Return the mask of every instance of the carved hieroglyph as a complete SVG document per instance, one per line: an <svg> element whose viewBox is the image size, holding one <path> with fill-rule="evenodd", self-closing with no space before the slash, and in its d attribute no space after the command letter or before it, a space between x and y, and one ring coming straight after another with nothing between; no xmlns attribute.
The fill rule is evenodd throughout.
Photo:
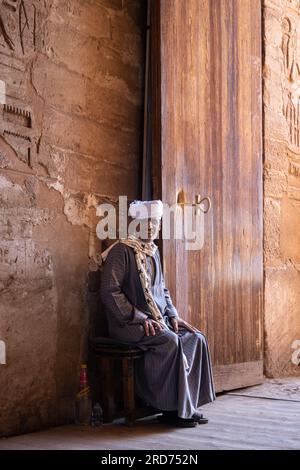
<svg viewBox="0 0 300 470"><path fill-rule="evenodd" d="M289 161L289 168L288 189L289 197L294 200L294 204L300 204L300 176L299 172L300 162L300 35L300 0L286 0L284 14L282 18L282 37L280 47L283 59L282 76L283 104L283 113L286 120L288 133L287 132L288 140L287 154Z"/></svg>
<svg viewBox="0 0 300 470"><path fill-rule="evenodd" d="M22 0L0 0L0 43L2 47L15 52L19 55L24 55L33 48L35 50L36 42L37 14L35 5L30 2Z"/></svg>
<svg viewBox="0 0 300 470"><path fill-rule="evenodd" d="M289 18L285 17L282 23L282 28L283 34L281 48L284 58L284 70L286 79L292 82L296 81L300 74L300 68L297 62L296 51L297 53L297 34Z"/></svg>
<svg viewBox="0 0 300 470"><path fill-rule="evenodd" d="M37 9L36 5L32 1L18 0L0 0L0 58L1 74L0 79L3 80L6 88L6 96L1 100L0 107L0 135L10 146L14 151L16 156L30 168L34 167L36 159L37 143L34 115L31 103L24 101L24 94L29 95L24 90L24 83L28 82L25 75L27 70L26 65L36 51ZM19 88L16 84L20 84Z"/></svg>
<svg viewBox="0 0 300 470"><path fill-rule="evenodd" d="M34 129L32 111L27 107L21 107L5 104L0 107L1 112L0 127L0 133L8 144L10 145L21 160L31 168L33 167L36 160L36 152L37 144Z"/></svg>
<svg viewBox="0 0 300 470"><path fill-rule="evenodd" d="M288 8L292 9L293 10L298 13L300 12L300 0L287 0L287 4Z"/></svg>

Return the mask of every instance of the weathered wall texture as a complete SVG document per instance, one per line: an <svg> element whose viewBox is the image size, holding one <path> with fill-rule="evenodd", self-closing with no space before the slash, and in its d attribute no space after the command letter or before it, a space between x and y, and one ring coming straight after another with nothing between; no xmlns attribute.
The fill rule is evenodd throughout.
<svg viewBox="0 0 300 470"><path fill-rule="evenodd" d="M127 194L129 198L138 197L142 112L143 60L144 49L143 38L144 13L139 0L0 0L0 80L6 84L6 104L0 104L0 339L5 341L7 349L7 365L0 365L0 434L30 431L47 425L65 422L70 418L78 379L78 365L85 355L88 314L85 298L85 286L89 254L95 249L95 206L107 196L114 198L120 194Z"/></svg>
<svg viewBox="0 0 300 470"><path fill-rule="evenodd" d="M291 362L293 341L300 339L300 0L264 0L265 37L264 41L265 57L264 80L265 144L265 312L265 359L266 373L272 377L287 375L296 375L300 373L299 367Z"/></svg>

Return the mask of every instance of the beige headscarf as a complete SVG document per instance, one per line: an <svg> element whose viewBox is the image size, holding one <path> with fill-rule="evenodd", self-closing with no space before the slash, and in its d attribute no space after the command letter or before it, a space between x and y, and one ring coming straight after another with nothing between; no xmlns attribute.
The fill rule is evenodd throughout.
<svg viewBox="0 0 300 470"><path fill-rule="evenodd" d="M151 286L151 276L149 276L146 267L146 255L153 257L157 249L158 249L154 242L145 242L132 235L126 239L119 241L134 249L136 263L142 286L147 303L151 314L154 320L159 321L163 320L162 315L152 295Z"/></svg>
<svg viewBox="0 0 300 470"><path fill-rule="evenodd" d="M163 319L162 315L152 295L151 286L151 277L148 273L146 267L146 256L153 256L158 248L154 242L145 242L136 237L132 235L125 239L121 239L114 243L107 249L101 254L102 261L105 262L109 252L117 243L123 243L133 248L137 267L141 283L143 290L152 318L158 321L162 321Z"/></svg>

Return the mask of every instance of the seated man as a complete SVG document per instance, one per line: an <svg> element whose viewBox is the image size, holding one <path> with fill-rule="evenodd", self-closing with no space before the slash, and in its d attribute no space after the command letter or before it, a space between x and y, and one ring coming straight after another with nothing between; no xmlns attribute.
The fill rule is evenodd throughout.
<svg viewBox="0 0 300 470"><path fill-rule="evenodd" d="M158 236L163 206L161 201L149 201L143 203L136 201L130 205L129 214L141 224L146 224L146 238L140 238L136 234L117 242L102 254L104 265L101 286L101 299L106 308L109 331L112 338L137 346L146 352L142 360L137 361L136 380L136 392L145 403L163 412L162 420L179 426L192 427L208 421L196 408L214 400L215 394L209 348L205 335L179 317L177 311L172 302L169 291L165 286L158 247L153 241ZM143 216L138 209L141 204L149 208L151 213Z"/></svg>

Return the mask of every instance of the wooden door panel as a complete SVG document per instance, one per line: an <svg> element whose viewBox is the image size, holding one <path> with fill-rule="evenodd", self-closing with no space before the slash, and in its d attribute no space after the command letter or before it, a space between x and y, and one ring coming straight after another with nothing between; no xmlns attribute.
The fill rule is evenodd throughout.
<svg viewBox="0 0 300 470"><path fill-rule="evenodd" d="M261 52L261 0L162 0L156 3L156 21L159 16L159 35L160 69L156 76L156 91L159 95L160 119L155 115L161 125L160 146L154 145L160 155L160 176L157 195L170 204L175 203L178 191L182 191L187 201L194 201L196 194L209 195L212 201L212 211L205 217L205 245L200 251L186 251L182 241L163 241L163 252L165 276L180 315L205 332L209 339L218 390L235 388L260 382L262 378L262 295L263 281L262 173Z"/></svg>

